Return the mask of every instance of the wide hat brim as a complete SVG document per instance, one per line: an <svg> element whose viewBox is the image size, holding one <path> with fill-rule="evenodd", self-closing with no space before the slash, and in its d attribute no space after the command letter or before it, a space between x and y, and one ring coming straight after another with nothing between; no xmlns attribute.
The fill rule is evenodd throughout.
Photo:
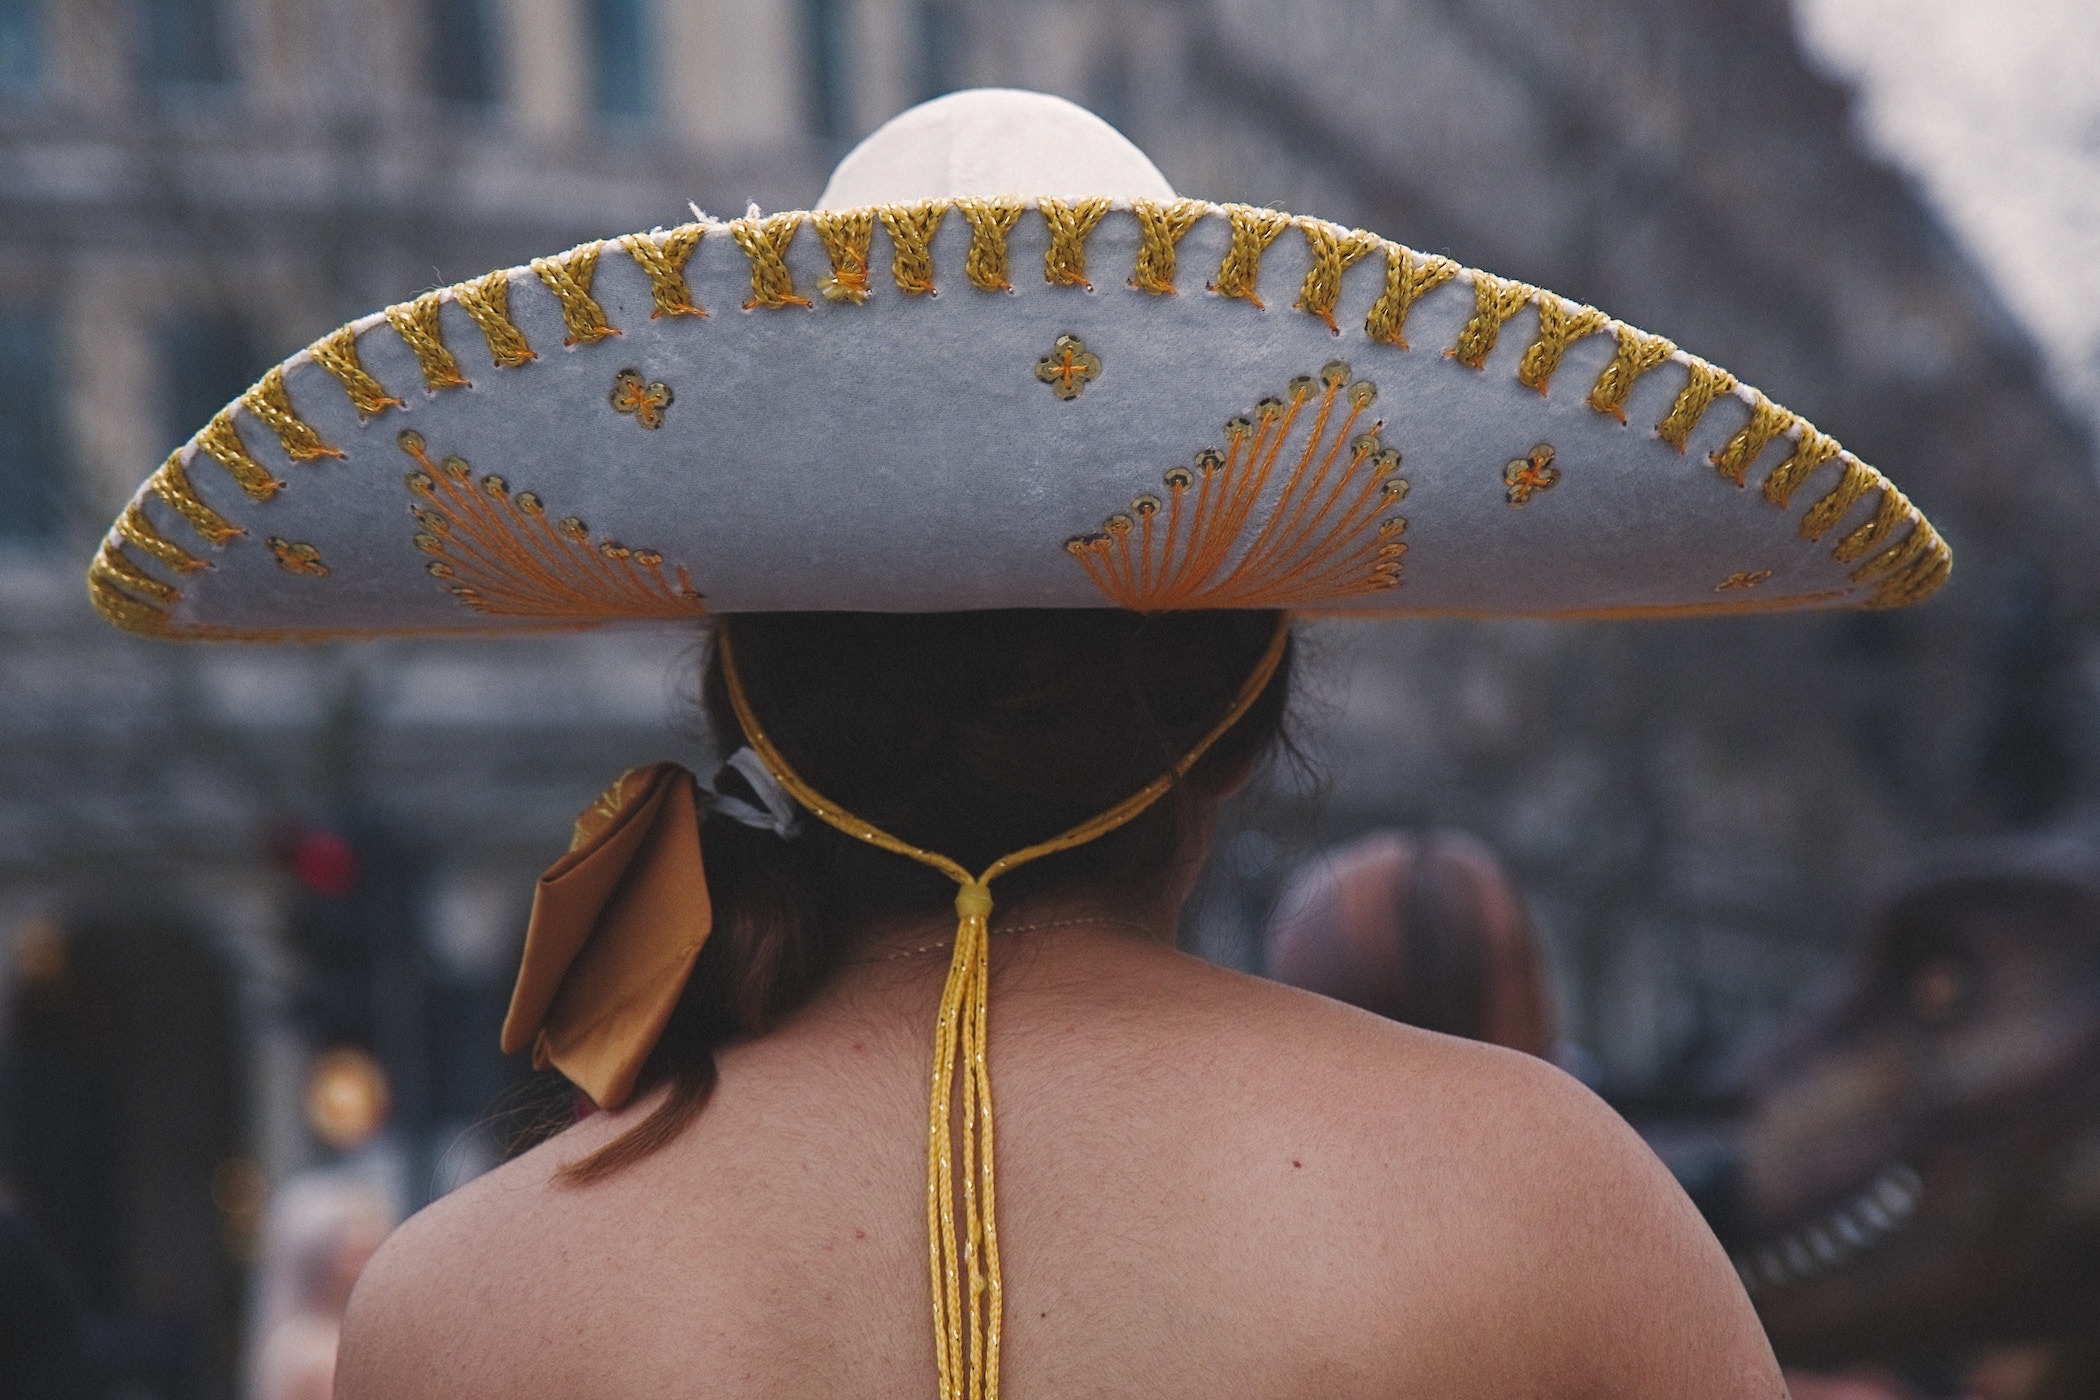
<svg viewBox="0 0 2100 1400"><path fill-rule="evenodd" d="M274 369L156 470L110 532L89 573L93 600L119 626L164 637L299 637L514 630L770 610L928 611L1012 607L1258 607L1413 614L1631 616L1907 605L1937 590L1951 565L1943 540L1892 484L1813 426L1669 342L1546 292L1326 222L1248 206L1048 194L949 198L687 225L595 244L439 291L347 325Z"/></svg>

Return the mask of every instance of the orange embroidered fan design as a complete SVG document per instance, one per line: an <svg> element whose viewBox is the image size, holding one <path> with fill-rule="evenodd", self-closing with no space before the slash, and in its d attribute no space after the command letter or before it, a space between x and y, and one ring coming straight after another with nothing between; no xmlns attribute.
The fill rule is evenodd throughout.
<svg viewBox="0 0 2100 1400"><path fill-rule="evenodd" d="M1292 379L1284 398L1264 397L1249 417L1235 417L1225 425L1226 448L1199 451L1192 468L1176 466L1164 474L1167 500L1147 493L1104 521L1100 532L1068 539L1066 546L1104 595L1121 606L1141 611L1211 607L1294 607L1389 589L1399 584L1407 519L1378 514L1406 497L1408 483L1397 475L1401 453L1379 442L1380 422L1358 433L1358 421L1376 399L1376 385L1352 378L1349 364L1334 360L1318 376ZM1302 419L1310 419L1280 491L1255 525L1268 486Z"/></svg>
<svg viewBox="0 0 2100 1400"><path fill-rule="evenodd" d="M433 463L421 434L406 429L396 437L400 447L420 465L405 476L418 526L414 544L432 558L424 567L467 607L492 615L588 620L699 617L707 610L682 566L676 566L676 585L664 578L664 555L652 549L631 548L609 537L592 541L586 523L574 516L549 521L542 500L532 492L513 493L504 478L489 473L476 480L467 461L454 455Z"/></svg>

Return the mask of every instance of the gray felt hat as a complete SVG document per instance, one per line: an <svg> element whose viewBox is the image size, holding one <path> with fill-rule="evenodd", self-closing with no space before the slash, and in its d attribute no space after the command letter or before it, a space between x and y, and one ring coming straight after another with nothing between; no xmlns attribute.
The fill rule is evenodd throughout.
<svg viewBox="0 0 2100 1400"><path fill-rule="evenodd" d="M784 609L912 611L1003 607L1262 608L1419 614L1629 616L1908 604L1930 595L1949 573L1948 547L1892 484L1807 422L1672 343L1547 292L1311 217L1178 198L1143 153L1086 111L1040 94L978 90L903 113L845 158L815 211L708 220L591 244L418 297L342 327L268 373L155 471L109 533L89 572L94 602L117 625L164 638L304 637L524 629Z"/></svg>

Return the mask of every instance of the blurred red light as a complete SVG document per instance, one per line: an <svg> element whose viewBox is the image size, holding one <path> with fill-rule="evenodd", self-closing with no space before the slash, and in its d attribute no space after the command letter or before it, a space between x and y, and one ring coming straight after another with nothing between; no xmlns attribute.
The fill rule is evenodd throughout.
<svg viewBox="0 0 2100 1400"><path fill-rule="evenodd" d="M291 864L295 875L308 890L323 897L336 898L348 895L356 886L358 874L356 853L348 841L333 832L316 829L303 832L296 838L291 851Z"/></svg>

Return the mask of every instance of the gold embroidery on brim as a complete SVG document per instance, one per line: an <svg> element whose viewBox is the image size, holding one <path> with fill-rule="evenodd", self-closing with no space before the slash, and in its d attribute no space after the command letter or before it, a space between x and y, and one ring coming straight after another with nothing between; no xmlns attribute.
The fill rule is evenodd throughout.
<svg viewBox="0 0 2100 1400"><path fill-rule="evenodd" d="M220 410L194 438L199 450L223 467L250 498L259 501L270 500L284 485L250 454L239 434L230 408Z"/></svg>
<svg viewBox="0 0 2100 1400"><path fill-rule="evenodd" d="M705 225L696 222L679 226L666 232L624 235L619 241L631 259L649 277L654 305L650 319L672 316L707 317L707 311L695 302L685 276L685 269L692 254L703 240Z"/></svg>
<svg viewBox="0 0 2100 1400"><path fill-rule="evenodd" d="M1400 582L1406 518L1380 514L1406 497L1399 452L1379 442L1380 423L1357 426L1377 397L1374 383L1355 379L1347 363L1334 360L1318 376L1293 379L1282 398L1263 398L1250 415L1227 421L1224 449L1204 448L1192 464L1165 472L1166 500L1147 492L1104 521L1100 532L1071 538L1065 545L1104 595L1119 606L1141 611L1221 607L1296 607L1390 589ZM1307 419L1288 476L1252 539L1246 539L1264 491L1303 418Z"/></svg>
<svg viewBox="0 0 2100 1400"><path fill-rule="evenodd" d="M99 613L118 627L137 634L157 636L168 632L168 610L179 597L178 591L138 569L122 554L112 539L105 539L91 562L87 580L90 599Z"/></svg>
<svg viewBox="0 0 2100 1400"><path fill-rule="evenodd" d="M1016 197L992 199L968 197L955 200L955 207L962 213L972 232L972 239L965 265L966 275L974 287L987 292L1012 292L1009 267L1009 236L1025 211L1025 204Z"/></svg>
<svg viewBox="0 0 2100 1400"><path fill-rule="evenodd" d="M1621 424L1627 422L1623 406L1639 378L1667 361L1677 349L1670 340L1621 324L1616 331L1617 349L1612 359L1600 373L1587 398L1588 405L1596 412L1614 417Z"/></svg>
<svg viewBox="0 0 2100 1400"><path fill-rule="evenodd" d="M819 292L829 302L862 305L872 293L869 283L872 238L875 216L873 210L863 208L846 211L820 211L810 214L811 223L830 262L831 271L819 279Z"/></svg>
<svg viewBox="0 0 2100 1400"><path fill-rule="evenodd" d="M1774 575L1774 570L1768 568L1756 570L1737 572L1726 577L1714 587L1714 591L1720 592L1753 589L1770 580Z"/></svg>
<svg viewBox="0 0 2100 1400"><path fill-rule="evenodd" d="M1750 417L1718 452L1710 455L1709 460L1719 473L1739 487L1744 486L1747 470L1770 443L1788 431L1798 421L1795 415L1753 390L1755 396Z"/></svg>
<svg viewBox="0 0 2100 1400"><path fill-rule="evenodd" d="M1206 202L1190 199L1179 199L1165 205L1142 199L1132 201L1132 212L1139 226L1140 245L1130 286L1153 295L1176 295L1177 244L1208 210Z"/></svg>
<svg viewBox="0 0 2100 1400"><path fill-rule="evenodd" d="M346 325L308 347L309 356L341 384L361 418L370 418L390 407L404 407L404 401L389 394L381 383L363 367L357 348L357 332L353 326Z"/></svg>
<svg viewBox="0 0 2100 1400"><path fill-rule="evenodd" d="M325 578L330 573L316 546L306 542L290 541L281 537L271 536L266 538L266 542L281 569L288 573Z"/></svg>
<svg viewBox="0 0 2100 1400"><path fill-rule="evenodd" d="M744 309L798 307L809 308L813 303L795 292L791 271L786 264L785 255L804 217L799 213L784 213L763 217L747 217L731 221L727 228L750 262L752 297L742 305Z"/></svg>
<svg viewBox="0 0 2100 1400"><path fill-rule="evenodd" d="M1537 289L1525 283L1474 271L1472 277L1476 308L1446 356L1471 369L1482 370L1496 345L1503 325L1521 311L1537 294Z"/></svg>
<svg viewBox="0 0 2100 1400"><path fill-rule="evenodd" d="M1688 378L1665 416L1656 426L1657 436L1681 453L1685 451L1689 436L1713 402L1723 395L1733 393L1738 383L1732 374L1699 358L1688 356Z"/></svg>
<svg viewBox="0 0 2100 1400"><path fill-rule="evenodd" d="M537 358L523 334L510 318L508 306L510 283L508 271L496 271L478 279L461 283L451 289L454 301L476 324L483 333L494 365L499 368L517 368Z"/></svg>
<svg viewBox="0 0 2100 1400"><path fill-rule="evenodd" d="M245 530L232 524L202 501L191 484L179 452L170 455L148 481L148 487L180 515L208 542L216 547L246 534Z"/></svg>
<svg viewBox="0 0 2100 1400"><path fill-rule="evenodd" d="M1913 526L1906 538L1855 569L1850 577L1858 583L1879 581L1866 606L1873 608L1894 608L1920 601L1938 589L1951 571L1951 552L1931 525L1904 501L1905 514Z"/></svg>
<svg viewBox="0 0 2100 1400"><path fill-rule="evenodd" d="M283 367L272 366L240 399L242 406L273 431L288 457L295 462L307 462L325 458L342 458L344 453L323 440L315 430L299 417L291 402L285 382Z"/></svg>
<svg viewBox="0 0 2100 1400"><path fill-rule="evenodd" d="M1818 540L1840 521L1879 482L1879 475L1847 451L1838 454L1843 470L1838 484L1818 501L1804 514L1799 530L1802 537L1812 541Z"/></svg>
<svg viewBox="0 0 2100 1400"><path fill-rule="evenodd" d="M90 568L90 577L101 576L104 581L162 607L171 607L181 596L179 589L145 572L120 550L115 539L105 537Z"/></svg>
<svg viewBox="0 0 2100 1400"><path fill-rule="evenodd" d="M949 206L945 200L930 200L911 204L887 204L876 207L876 213L891 238L893 247L892 273L899 290L912 297L936 292L931 249L931 243Z"/></svg>
<svg viewBox="0 0 2100 1400"><path fill-rule="evenodd" d="M1374 341L1393 345L1404 350L1410 348L1403 332L1410 308L1423 296L1457 275L1461 268L1455 261L1440 256L1418 254L1398 244L1387 243L1386 287L1367 315L1365 326L1367 336Z"/></svg>
<svg viewBox="0 0 2100 1400"><path fill-rule="evenodd" d="M1104 197L1092 197L1071 202L1044 196L1036 202L1049 234L1049 244L1045 253L1045 280L1054 285L1075 286L1091 291L1092 287L1086 276L1086 239L1109 210L1111 201Z"/></svg>
<svg viewBox="0 0 2100 1400"><path fill-rule="evenodd" d="M1300 220L1311 258L1311 264L1303 281L1297 307L1321 319L1333 333L1340 333L1333 313L1341 292L1343 275L1348 268L1383 246L1384 240L1375 235L1316 220Z"/></svg>
<svg viewBox="0 0 2100 1400"><path fill-rule="evenodd" d="M467 461L454 455L433 462L421 434L405 429L396 440L419 467L405 476L418 529L412 537L416 547L431 557L424 568L463 605L487 615L577 621L703 617L707 609L680 565L674 583L665 577L663 554L602 537L593 541L586 523L574 516L549 521L543 501L531 491L513 493L506 479L490 473L476 480Z"/></svg>
<svg viewBox="0 0 2100 1400"><path fill-rule="evenodd" d="M411 301L386 308L383 314L388 322L416 356L427 390L432 392L470 386L455 358L442 340L440 295L431 291Z"/></svg>
<svg viewBox="0 0 2100 1400"><path fill-rule="evenodd" d="M1792 496L1813 473L1837 456L1841 449L1837 441L1803 421L1793 451L1767 475L1761 489L1766 500L1784 510L1789 507Z"/></svg>
<svg viewBox="0 0 2100 1400"><path fill-rule="evenodd" d="M1290 215L1276 210L1240 204L1223 205L1231 230L1231 242L1215 280L1206 285L1209 290L1223 297L1244 299L1259 309L1266 309L1257 293L1260 265L1264 251L1293 221Z"/></svg>
<svg viewBox="0 0 2100 1400"><path fill-rule="evenodd" d="M564 343L571 346L591 343L621 333L607 322L602 307L591 295L597 262L603 245L593 242L583 244L557 257L533 259L529 266L559 301L568 333Z"/></svg>
<svg viewBox="0 0 2100 1400"><path fill-rule="evenodd" d="M1875 513L1840 539L1832 551L1832 557L1841 564L1852 564L1888 540L1901 525L1912 518L1914 511L1905 497L1877 473L1868 468L1872 476L1872 484L1879 487L1881 493Z"/></svg>
<svg viewBox="0 0 2100 1400"><path fill-rule="evenodd" d="M1539 334L1520 361L1517 372L1518 382L1544 395L1569 346L1579 340L1601 331L1610 319L1594 307L1571 302L1547 292L1540 292L1535 299L1539 317Z"/></svg>
<svg viewBox="0 0 2100 1400"><path fill-rule="evenodd" d="M126 506L113 528L116 534L126 542L178 572L194 572L210 567L206 561L192 554L160 533L146 515L140 501L135 499Z"/></svg>

